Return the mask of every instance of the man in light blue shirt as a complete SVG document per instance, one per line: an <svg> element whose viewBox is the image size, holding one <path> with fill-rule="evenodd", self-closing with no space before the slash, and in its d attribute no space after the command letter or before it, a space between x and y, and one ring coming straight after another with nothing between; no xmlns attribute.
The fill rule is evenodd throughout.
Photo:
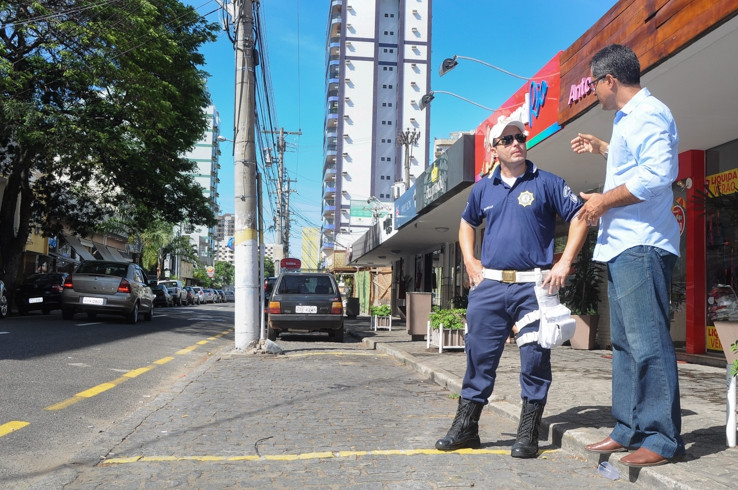
<svg viewBox="0 0 738 490"><path fill-rule="evenodd" d="M571 142L575 153L599 153L607 158L606 180L602 193L580 194L585 201L578 217L594 225L599 219L599 233L593 259L607 263L612 347L613 345L612 411L616 424L609 437L585 447L592 452L607 453L637 449L619 460L625 465L637 467L660 465L680 458L685 452L681 431L680 395L675 351L669 332L670 321L669 298L672 271L679 252L679 228L671 209L673 198L671 186L678 174L678 133L670 109L640 86L640 64L634 52L625 46L611 45L597 52L590 62L591 76L590 86L604 110L616 110L612 135L609 144L589 134L580 134Z"/></svg>

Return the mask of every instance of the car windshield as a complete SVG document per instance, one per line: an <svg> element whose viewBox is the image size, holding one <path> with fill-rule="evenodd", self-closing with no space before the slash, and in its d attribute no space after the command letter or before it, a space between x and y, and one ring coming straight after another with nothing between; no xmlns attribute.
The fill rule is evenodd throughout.
<svg viewBox="0 0 738 490"><path fill-rule="evenodd" d="M121 277L126 277L127 267L125 264L120 264L96 261L86 261L81 264L76 271L76 273L98 274Z"/></svg>

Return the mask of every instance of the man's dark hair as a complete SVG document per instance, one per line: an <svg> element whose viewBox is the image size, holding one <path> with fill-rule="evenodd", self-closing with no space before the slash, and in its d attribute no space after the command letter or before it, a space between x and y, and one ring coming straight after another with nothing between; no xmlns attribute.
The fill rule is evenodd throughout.
<svg viewBox="0 0 738 490"><path fill-rule="evenodd" d="M625 85L633 85L640 84L640 63L635 53L629 48L625 46L616 44L612 44L598 51L592 58L590 65L593 78L596 79L609 74Z"/></svg>

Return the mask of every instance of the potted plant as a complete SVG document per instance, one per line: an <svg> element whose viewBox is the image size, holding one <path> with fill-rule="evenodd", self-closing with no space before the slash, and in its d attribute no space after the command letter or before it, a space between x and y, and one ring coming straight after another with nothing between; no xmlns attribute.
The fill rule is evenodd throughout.
<svg viewBox="0 0 738 490"><path fill-rule="evenodd" d="M427 347L437 346L440 352L449 348L465 348L466 321L466 308L450 308L444 309L434 306L428 317L427 332Z"/></svg>
<svg viewBox="0 0 738 490"><path fill-rule="evenodd" d="M560 290L560 302L569 308L576 323L575 336L569 341L572 347L578 349L596 349L596 336L599 319L598 307L599 307L602 278L602 266L592 260L593 253L596 242L597 229L591 228L587 235L583 246L574 265L574 273L565 287Z"/></svg>
<svg viewBox="0 0 738 490"><path fill-rule="evenodd" d="M375 331L379 328L385 328L391 331L392 323L391 313L391 309L390 305L384 304L380 305L377 305L370 307L370 313L372 317L372 326Z"/></svg>

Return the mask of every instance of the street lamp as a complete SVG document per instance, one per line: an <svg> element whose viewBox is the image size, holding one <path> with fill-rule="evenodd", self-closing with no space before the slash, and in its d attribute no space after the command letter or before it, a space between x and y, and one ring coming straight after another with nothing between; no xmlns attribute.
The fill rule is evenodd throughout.
<svg viewBox="0 0 738 490"><path fill-rule="evenodd" d="M420 132L413 128L412 133L408 127L404 132L400 131L397 138L397 144L405 146L405 159L404 163L405 177L404 175L405 190L408 190L410 186L410 161L412 157L412 148L417 142L420 136ZM420 106L421 110L424 107L423 98L421 98Z"/></svg>
<svg viewBox="0 0 738 490"><path fill-rule="evenodd" d="M439 74L441 77L458 65L457 59L464 59L476 62L484 65L516 78L525 80L529 80L532 78L518 75L486 62L478 59L457 55L452 56L454 57L444 59L439 70Z"/></svg>
<svg viewBox="0 0 738 490"><path fill-rule="evenodd" d="M435 96L435 93L440 93L450 95L481 108L490 112L494 112L495 109L489 108L471 100L454 93L446 91L441 90L431 91L426 94L422 96L418 107L422 110L427 106L428 106Z"/></svg>

